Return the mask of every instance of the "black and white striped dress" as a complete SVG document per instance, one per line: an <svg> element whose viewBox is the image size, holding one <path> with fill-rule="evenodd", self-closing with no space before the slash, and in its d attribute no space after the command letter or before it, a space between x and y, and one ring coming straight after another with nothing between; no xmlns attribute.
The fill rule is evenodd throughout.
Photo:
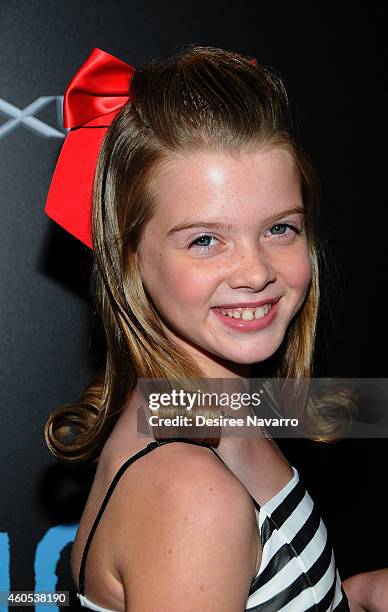
<svg viewBox="0 0 388 612"><path fill-rule="evenodd" d="M336 566L333 549L324 524L309 494L303 486L297 470L293 467L294 476L276 495L260 507L252 496L262 545L262 556L259 569L251 584L246 606L246 612L350 612L349 607ZM101 612L115 612L94 603L84 595L84 579L86 558L95 531L109 499L119 479L126 469L137 459L159 446L169 442L180 441L197 444L193 441L176 438L152 443L126 461L117 472L108 490L88 536L80 565L79 586L81 593L77 593L82 606ZM202 444L210 449L222 460L210 445Z"/></svg>

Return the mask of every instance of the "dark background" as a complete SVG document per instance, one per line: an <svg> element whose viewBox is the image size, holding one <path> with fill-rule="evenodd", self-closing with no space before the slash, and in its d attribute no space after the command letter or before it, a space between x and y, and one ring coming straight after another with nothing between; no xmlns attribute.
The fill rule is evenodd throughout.
<svg viewBox="0 0 388 612"><path fill-rule="evenodd" d="M321 310L314 376L387 377L387 340L385 284L387 279L386 110L386 9L376 2L270 2L185 1L165 3L153 1L30 0L10 3L0 0L0 99L21 110L42 96L62 96L69 81L95 45L135 66L152 58L170 55L189 43L207 44L242 52L277 70L283 77L300 125L302 141L314 160L322 185L322 239L327 243L329 268L324 281L325 308ZM13 590L34 590L36 549L47 530L54 526L77 525L93 475L93 469L63 467L47 452L42 431L49 412L60 403L74 401L101 363L101 346L95 338L93 311L88 304L89 250L52 223L42 212L53 169L64 138L44 136L21 121L5 133L1 130L11 117L0 111L1 224L0 229L0 307L2 336L0 357L1 455L1 486L0 531L9 536L9 560L0 558L0 581ZM319 505L332 537L341 579L357 572L388 566L388 539L384 496L387 482L387 439L373 440L347 440L327 445L282 440L281 447L299 471ZM63 550L57 566L57 590L72 590L68 544ZM54 102L35 115L64 134Z"/></svg>

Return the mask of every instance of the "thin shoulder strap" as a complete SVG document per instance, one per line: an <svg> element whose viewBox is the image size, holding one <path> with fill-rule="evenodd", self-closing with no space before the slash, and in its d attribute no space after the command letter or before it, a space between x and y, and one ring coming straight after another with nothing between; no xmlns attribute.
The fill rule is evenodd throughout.
<svg viewBox="0 0 388 612"><path fill-rule="evenodd" d="M80 594L84 595L84 583L86 559L92 539L102 515L113 492L120 478L125 471L133 462L159 446L171 442L184 442L209 447L226 466L225 463L212 447L207 443L201 442L203 443L197 442L183 438L171 438L161 441L154 441L150 443L143 449L131 457L120 467L112 481L105 496L98 513L93 524L85 545L81 561L79 576L79 588Z"/></svg>

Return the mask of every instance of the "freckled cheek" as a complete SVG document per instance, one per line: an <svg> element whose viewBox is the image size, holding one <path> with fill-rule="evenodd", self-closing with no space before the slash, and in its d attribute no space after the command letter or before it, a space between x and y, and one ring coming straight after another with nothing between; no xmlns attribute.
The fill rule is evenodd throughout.
<svg viewBox="0 0 388 612"><path fill-rule="evenodd" d="M176 261L161 261L160 257L154 270L154 276L159 287L159 295L163 300L168 300L173 299L175 304L183 306L187 309L206 303L210 300L214 289L214 274L207 273L202 268L198 269L191 264L183 263Z"/></svg>
<svg viewBox="0 0 388 612"><path fill-rule="evenodd" d="M288 257L282 261L281 266L282 274L286 282L289 287L301 291L307 291L312 275L312 265L307 248L299 251L292 256Z"/></svg>
<svg viewBox="0 0 388 612"><path fill-rule="evenodd" d="M301 290L307 289L311 280L312 274L312 268L310 258L301 262L299 266L295 266L293 270L290 271L290 283L293 287L298 288Z"/></svg>

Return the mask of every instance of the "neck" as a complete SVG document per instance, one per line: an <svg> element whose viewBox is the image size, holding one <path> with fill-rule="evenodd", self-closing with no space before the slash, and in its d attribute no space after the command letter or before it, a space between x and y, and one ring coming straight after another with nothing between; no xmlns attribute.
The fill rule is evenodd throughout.
<svg viewBox="0 0 388 612"><path fill-rule="evenodd" d="M249 378L251 374L252 364L240 364L220 358L204 359L199 358L197 361L199 365L203 370L208 378Z"/></svg>

